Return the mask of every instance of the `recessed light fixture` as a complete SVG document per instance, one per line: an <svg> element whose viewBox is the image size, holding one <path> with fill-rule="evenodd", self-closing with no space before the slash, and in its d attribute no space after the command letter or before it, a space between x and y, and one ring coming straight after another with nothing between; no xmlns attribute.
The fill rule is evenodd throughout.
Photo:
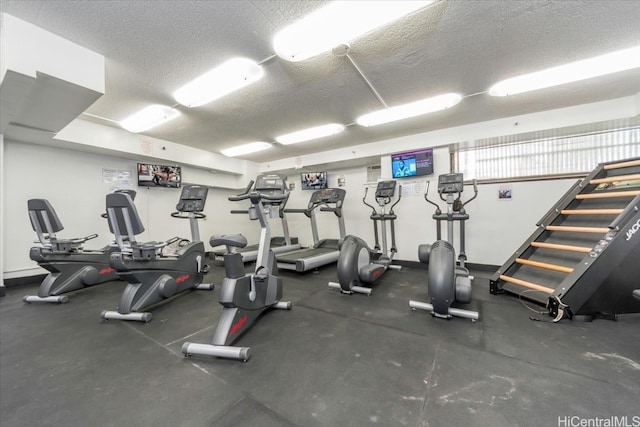
<svg viewBox="0 0 640 427"><path fill-rule="evenodd" d="M461 94L451 93L441 95L377 111L359 116L356 121L359 125L367 127L374 126L439 111L452 107L458 104L462 98Z"/></svg>
<svg viewBox="0 0 640 427"><path fill-rule="evenodd" d="M234 157L261 151L269 148L273 145L267 142L260 142L253 142L234 147L227 149L221 150L222 154L228 157Z"/></svg>
<svg viewBox="0 0 640 427"><path fill-rule="evenodd" d="M209 103L256 81L262 78L263 74L263 68L254 61L246 58L233 58L188 83L176 91L173 95L177 102L188 107L196 107Z"/></svg>
<svg viewBox="0 0 640 427"><path fill-rule="evenodd" d="M310 128L279 136L275 138L277 142L284 145L288 145L329 136L337 134L341 132L346 128L343 125L335 123L332 123Z"/></svg>
<svg viewBox="0 0 640 427"><path fill-rule="evenodd" d="M421 1L384 1L380 0L370 1L335 1L303 18L278 32L273 39L273 47L278 56L288 61L298 62L328 51L342 43L347 43L368 32L397 20L401 17L433 3L435 0Z"/></svg>
<svg viewBox="0 0 640 427"><path fill-rule="evenodd" d="M127 130L134 133L142 132L166 122L175 118L180 114L176 109L167 106L159 105L151 105L128 117L120 122L120 125Z"/></svg>
<svg viewBox="0 0 640 427"><path fill-rule="evenodd" d="M564 84L596 77L640 67L640 45L632 48L622 50L592 58L579 61L503 80L492 86L488 91L491 96L507 96Z"/></svg>

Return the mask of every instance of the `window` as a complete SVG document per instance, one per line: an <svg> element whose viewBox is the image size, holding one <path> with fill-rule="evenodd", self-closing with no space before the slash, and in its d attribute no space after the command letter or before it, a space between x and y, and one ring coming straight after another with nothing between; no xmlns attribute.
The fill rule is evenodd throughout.
<svg viewBox="0 0 640 427"><path fill-rule="evenodd" d="M565 137L548 138L508 144L457 150L454 154L455 170L463 173L466 179L475 179L479 181L504 180L514 180L531 178L568 176L573 175L584 175L594 169L599 163L635 157L640 157L640 127L623 129Z"/></svg>

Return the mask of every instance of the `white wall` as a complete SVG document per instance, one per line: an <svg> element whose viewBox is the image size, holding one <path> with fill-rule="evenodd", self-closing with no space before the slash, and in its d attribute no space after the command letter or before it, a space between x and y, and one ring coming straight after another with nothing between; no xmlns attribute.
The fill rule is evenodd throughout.
<svg viewBox="0 0 640 427"><path fill-rule="evenodd" d="M3 194L4 210L4 233L2 253L5 279L43 273L29 258L29 250L36 236L30 225L27 210L27 200L31 198L46 198L51 202L65 228L58 237L78 237L98 233L99 237L86 243L85 248L100 248L112 240L106 221L99 216L105 211L105 195L116 188L102 181L102 169L130 170L132 174L132 184L121 188L133 188L138 192L135 202L146 229L138 240L163 240L177 235L190 239L189 221L170 218L170 213L174 211L181 191L173 189L136 187L136 161L70 150L4 140L4 176L5 181ZM209 237L215 233L225 234L237 229L243 232L251 239L257 240L259 233L258 226L250 227L248 219L241 215L228 215L229 210L240 208L227 199L229 195L236 194L235 190L210 188L205 213L208 217L200 222L200 233L207 249ZM186 166L183 170L183 179L189 183L210 182L211 173Z"/></svg>
<svg viewBox="0 0 640 427"><path fill-rule="evenodd" d="M509 201L498 200L498 184L480 184L478 198L465 207L471 218L466 225L466 250L469 262L478 264L501 265L524 241L536 228L536 223L569 188L576 181L572 179L511 183L513 198ZM432 217L435 208L426 202L423 196L427 181L431 182L430 199L436 199L437 175L449 172L449 148L434 149L434 174L426 178L415 179L411 178L400 179L398 183L404 186L403 197L394 210L397 215L396 230L397 260L418 261L417 249L420 244L433 242L436 238L436 224ZM357 235L373 246L374 242L373 227L369 216L372 210L362 204L366 179L366 166L328 170L329 187L337 187L338 176L344 176L347 194L344 206L344 214L347 234ZM288 217L291 234L299 237L304 245L312 242L309 221L305 215L297 214ZM295 183L296 188L291 194L288 207L305 207L312 192L300 190L300 175L288 175L289 182ZM320 237L334 238L338 237L338 226L332 214L323 213L318 215ZM390 156L382 156L381 161L383 179L390 178ZM473 195L472 186L465 186L464 201ZM372 187L367 198L369 203L375 204ZM456 242L460 239L457 223L454 229ZM443 224L443 237L446 237L446 224ZM445 208L444 202L440 205Z"/></svg>
<svg viewBox="0 0 640 427"><path fill-rule="evenodd" d="M101 236L87 244L88 249L106 245L111 239L106 222L100 216L104 209L104 195L115 188L102 182L102 168L130 170L135 181L135 161L69 150L9 141L4 142L4 228L5 236L2 250L5 278L19 277L42 273L28 257L35 235L29 223L26 205L29 198L47 198L52 203L65 227L60 237L75 237L96 233ZM510 201L498 201L498 184L479 185L479 197L466 208L471 217L467 224L467 253L469 262L482 264L501 265L535 229L535 224L572 184L575 179L512 183L513 197ZM405 187L402 200L396 207L397 260L417 261L417 246L435 241L435 222L431 217L434 209L423 200L425 181L430 181L434 192L438 174L449 172L449 156L447 147L434 150L435 173L425 179L403 179L398 182ZM134 181L130 187L138 191L136 204L146 229L138 240L161 240L177 235L189 238L188 221L172 219L168 214L175 210L180 191L157 188L149 189L138 187ZM231 209L245 209L247 205L228 201L229 196L239 191L210 188L205 212L208 218L200 222L201 236L209 249L208 240L211 235L241 232L252 242L258 242L259 226L243 215L229 215ZM364 239L372 246L374 241L369 209L362 204L367 175L366 166L328 170L329 187L338 187L338 177L344 177L347 194L344 206L344 215L347 234L354 234ZM311 245L312 237L308 218L301 214L290 214L288 218L291 235L298 237L303 244ZM305 208L312 192L301 190L299 173L287 177L296 187L291 193L288 208ZM318 213L319 234L321 238L337 238L339 233L335 216L330 213ZM207 171L185 168L183 173L185 181L192 183L210 179ZM389 156L382 156L382 178L390 178ZM272 221L272 235L282 235L279 220ZM472 194L471 187L465 187L465 199ZM373 204L373 187L367 200Z"/></svg>
<svg viewBox="0 0 640 427"><path fill-rule="evenodd" d="M4 233L4 216L1 214L4 212L4 208L5 182L3 170L4 166L4 135L0 133L0 287L4 286L4 274L3 276L4 268L4 251L2 245Z"/></svg>

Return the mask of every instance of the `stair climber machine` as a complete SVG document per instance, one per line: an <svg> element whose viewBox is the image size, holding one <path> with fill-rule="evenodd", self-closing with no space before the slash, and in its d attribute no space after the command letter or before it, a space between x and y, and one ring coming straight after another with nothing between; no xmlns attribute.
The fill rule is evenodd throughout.
<svg viewBox="0 0 640 427"><path fill-rule="evenodd" d="M465 265L466 258L465 249L465 221L469 219L469 215L464 211L464 206L476 198L478 193L476 183L474 179L474 195L465 202L460 201L464 186L462 173L441 174L438 179L438 192L441 199L447 203L447 212L443 213L438 204L428 199L429 183L425 195L425 200L436 207L436 213L431 217L437 221L437 241L431 245L425 244L419 246L418 254L420 262L428 265L428 287L431 304L412 300L408 303L412 309L419 309L431 312L432 316L446 319L450 319L454 316L468 318L475 322L479 316L478 312L451 307L456 303L469 303L471 299L471 283L472 279ZM460 253L457 260L460 265L456 265L455 249L453 245L454 234L453 225L455 221L460 221ZM441 221L447 221L447 241L441 238Z"/></svg>
<svg viewBox="0 0 640 427"><path fill-rule="evenodd" d="M226 272L219 299L223 309L217 326L211 344L201 344L185 342L181 348L185 356L202 355L241 360L245 362L250 358L250 348L231 345L257 321L258 317L266 310L272 308L290 310L291 302L282 302L282 280L278 275L276 259L271 247L271 240L269 223L265 213L265 209L277 211L277 202L286 200L288 194L270 194L257 191L250 191L251 184L243 194L230 197L229 201L241 201L249 199L251 203L249 211L251 218L259 221L261 229L258 254L254 272L246 274L241 254L234 252L232 248L241 248L247 245L247 239L241 234L212 236L210 240L211 246L226 245L227 251L224 261ZM271 205L265 208L265 204Z"/></svg>
<svg viewBox="0 0 640 427"><path fill-rule="evenodd" d="M347 235L341 243L340 252L337 264L337 271L339 283L329 282L329 288L338 290L346 294L361 293L369 296L372 291L370 287L364 287L363 284L370 285L379 279L387 269L401 269L400 265L392 265L393 257L397 251L395 243L395 229L394 225L396 218L393 209L401 200L401 185L398 192L398 197L387 213L386 208L394 197L396 188L396 180L387 180L378 182L375 194L375 198L379 207L379 211L373 206L366 202L368 187L362 200L364 204L372 209L370 218L373 222L375 245L372 250L363 239L352 235ZM391 249L387 244L387 221L390 225ZM378 223L380 223L382 246L381 248L378 230Z"/></svg>
<svg viewBox="0 0 640 427"><path fill-rule="evenodd" d="M283 236L275 236L271 237L270 245L274 253L288 252L300 249L300 245L296 237L290 237L288 225L285 210L289 195L289 192L287 187L286 176L274 174L266 174L257 176L253 190L261 193L273 195L286 194L286 198L281 200L271 201L263 200L264 207L274 206L278 206L277 215L280 219L282 224ZM233 252L239 252L242 256L243 262L251 262L257 259L259 244L253 244L240 248L233 248ZM224 261L225 250L215 248L211 253L216 261ZM231 214L248 214L248 210L232 210ZM269 209L270 218L276 218L274 211Z"/></svg>
<svg viewBox="0 0 640 427"><path fill-rule="evenodd" d="M30 248L30 258L49 272L41 284L37 295L23 296L24 303L42 302L66 303L69 298L64 294L81 289L119 279L115 271L110 265L110 257L115 252L119 252L119 247L114 243L97 250L85 250L82 245L89 240L96 238L99 234L93 234L85 237L66 239L57 238L56 234L64 229L62 224L55 210L47 199L30 199L27 203L31 224L41 246ZM132 190L117 190L129 194L134 198L136 193Z"/></svg>
<svg viewBox="0 0 640 427"><path fill-rule="evenodd" d="M144 229L136 208L129 196L125 194L109 194L106 198L107 215L110 229L114 234L120 251L111 255L111 266L116 270L117 274L128 282L116 311L103 311L101 315L102 319L134 320L147 322L151 320L153 314L142 311L166 299L190 289L198 289L213 290L213 284L202 284L204 276L208 271L208 266L204 264L205 258L205 247L199 236L198 219L206 218L203 212L208 191L208 187L193 185L183 187L177 209L171 216L189 220L192 240L181 247L174 253L165 253L164 249L170 245L185 240L177 237L161 242L136 242L135 236L142 233Z"/></svg>

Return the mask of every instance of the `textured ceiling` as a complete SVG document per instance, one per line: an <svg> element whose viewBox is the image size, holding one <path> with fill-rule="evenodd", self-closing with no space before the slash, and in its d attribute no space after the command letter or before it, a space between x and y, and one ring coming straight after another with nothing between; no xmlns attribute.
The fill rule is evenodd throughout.
<svg viewBox="0 0 640 427"><path fill-rule="evenodd" d="M368 129L353 125L340 135L290 146L279 146L244 158L264 162L437 129L631 95L640 92L640 69L509 98L493 98L483 93L493 83L512 76L640 44L640 1L517 1L513 0L459 1L445 0L352 42L350 55L389 106L453 91L469 96L451 110ZM321 1L52 1L0 0L1 10L106 56L106 93L86 111L91 115L118 121L152 103L175 105L171 94L185 83L235 55L261 61L273 56L271 40L275 32L323 5ZM265 75L262 80L206 106L190 109L180 106L182 117L145 133L151 136L215 152L238 144L257 140L272 141L278 135L329 122L352 124L358 116L383 107L346 58L326 54L304 62L290 63L275 57L264 62Z"/></svg>

